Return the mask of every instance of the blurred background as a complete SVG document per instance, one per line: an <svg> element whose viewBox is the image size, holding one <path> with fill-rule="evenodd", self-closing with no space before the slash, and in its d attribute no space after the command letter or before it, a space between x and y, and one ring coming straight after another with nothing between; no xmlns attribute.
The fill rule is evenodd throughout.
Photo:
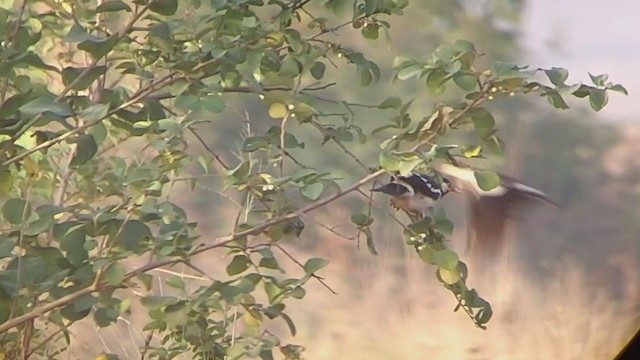
<svg viewBox="0 0 640 360"><path fill-rule="evenodd" d="M387 198L376 198L374 237L379 256L370 255L364 244L358 245L348 218L366 207L366 198L353 196L303 218L307 226L301 238L287 241L286 248L300 259L321 255L332 262L320 273L338 296L315 283L309 285L306 298L293 305L290 314L298 326L298 335L291 341L306 346L306 359L611 359L640 327L640 102L636 94L640 91L640 42L636 18L640 5L632 0L620 0L613 3L572 0L482 0L428 0L411 1L404 17L391 19L391 41L367 41L351 29L342 32L354 48L373 58L385 72L381 83L362 89L349 77L325 92L329 98L377 104L387 97L416 98L413 114L420 118L431 111L434 102L456 99L455 90L436 100L427 94L422 84L414 82L389 84L394 55L417 57L430 54L440 43L468 39L484 54L485 65L497 60L528 64L533 68L557 66L570 69L570 81L590 83L589 74L609 73L611 82L624 84L630 96L612 95L608 106L597 114L588 108L588 102L570 103L572 110L555 110L542 98L512 98L491 105L507 146L507 154L486 164L543 190L560 204L560 209L538 209L514 231L511 268L493 278L470 277L468 283L494 305L494 316L485 331L475 328L463 312L452 312L456 301L435 279L432 273L402 241L401 228L388 217ZM238 98L223 116L231 119L202 134L227 159L234 159L234 151L241 147L237 134L262 131L272 125L257 99ZM234 205L213 189L220 189L220 178L183 195L184 206L201 225L205 241L229 230L235 216ZM321 145L314 130L301 127L289 129L301 140L308 139L307 150L293 153L303 162L335 173L344 185L364 174L333 142ZM127 356L127 336L138 337L136 331L118 332L86 328L86 342L77 349L81 354L99 343L102 349ZM452 246L458 250L465 248L464 204L458 199L448 198L441 205L456 225ZM378 163L375 141L367 146L352 142L348 146L367 166ZM223 261L218 270L215 260L225 255L221 252L202 255L195 262L215 274L223 274ZM355 119L367 131L385 122L363 109ZM294 263L287 270L301 272Z"/></svg>

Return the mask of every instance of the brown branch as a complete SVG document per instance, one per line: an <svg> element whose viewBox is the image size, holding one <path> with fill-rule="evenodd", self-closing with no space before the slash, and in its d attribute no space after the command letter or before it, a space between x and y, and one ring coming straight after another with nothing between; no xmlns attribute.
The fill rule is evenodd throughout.
<svg viewBox="0 0 640 360"><path fill-rule="evenodd" d="M237 233L233 235L229 235L218 238L210 244L201 246L195 249L190 255L191 256L206 252L210 250L224 246L236 240L247 236L256 235L273 226L295 218L301 215L315 210L344 196L358 189L366 183L375 179L384 174L385 170L379 170L370 174L341 191L335 193L298 210L294 212L274 218L252 228ZM39 317L49 312L64 306L86 295L114 287L106 282L101 282L62 297L50 303L38 307L27 313L7 321L0 325L0 334L26 322ZM138 275L157 268L185 261L182 259L164 259L144 265L127 273L124 277L124 282Z"/></svg>

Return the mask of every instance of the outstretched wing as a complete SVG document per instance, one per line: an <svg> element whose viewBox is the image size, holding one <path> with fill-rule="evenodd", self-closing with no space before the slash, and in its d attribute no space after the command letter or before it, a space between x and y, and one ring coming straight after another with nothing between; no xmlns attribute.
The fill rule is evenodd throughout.
<svg viewBox="0 0 640 360"><path fill-rule="evenodd" d="M478 186L473 170L454 166L450 164L439 163L434 164L434 168L448 177L453 182L455 187L464 194L468 204L468 231L469 239L467 245L467 251L471 256L486 259L493 258L499 254L505 243L505 233L509 220L520 218L519 214L531 205L537 202L557 206L545 193L509 176L499 174L502 183L497 187L488 191L483 190Z"/></svg>

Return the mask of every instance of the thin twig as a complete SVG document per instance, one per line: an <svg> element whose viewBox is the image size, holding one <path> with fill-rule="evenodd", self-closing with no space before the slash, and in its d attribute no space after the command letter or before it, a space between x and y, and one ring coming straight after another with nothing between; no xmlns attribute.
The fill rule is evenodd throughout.
<svg viewBox="0 0 640 360"><path fill-rule="evenodd" d="M26 358L28 358L32 355L38 350L50 342L53 338L65 330L62 326L48 336L37 345L32 348L26 355Z"/></svg>
<svg viewBox="0 0 640 360"><path fill-rule="evenodd" d="M327 98L313 94L314 95L308 94L306 95L308 95L315 99L325 102L334 104L338 104L340 105L345 104L352 107L357 107L374 109L378 109L378 105L363 104L357 103L348 102L344 101L340 101Z"/></svg>
<svg viewBox="0 0 640 360"><path fill-rule="evenodd" d="M106 54L94 59L89 66L85 67L81 73L56 96L55 101L59 101L81 81L96 67L98 63ZM150 0L140 11L134 14L132 18L118 35L118 41L119 41L128 34L133 26L151 6L153 6L157 0ZM27 131L43 116L44 112L37 115L20 128L12 138L12 141L15 141Z"/></svg>
<svg viewBox="0 0 640 360"><path fill-rule="evenodd" d="M360 166L368 172L370 171L368 167L354 154L343 144L339 141L332 137L333 142L335 143L348 155ZM312 125L315 127L324 135L328 135L322 125L314 121L313 120Z"/></svg>
<svg viewBox="0 0 640 360"><path fill-rule="evenodd" d="M148 351L150 347L150 343L153 337L154 331L156 330L151 330L147 336L145 340L144 344L140 352L140 359L143 360L145 359L146 354Z"/></svg>
<svg viewBox="0 0 640 360"><path fill-rule="evenodd" d="M22 23L22 18L24 14L28 0L23 0L22 4L21 4L18 16L14 27L9 37L6 46L12 49L15 44L15 39ZM0 104L4 104L6 97L10 80L8 76L2 85L2 89L0 95Z"/></svg>
<svg viewBox="0 0 640 360"><path fill-rule="evenodd" d="M276 243L275 246L277 248L291 260L295 263L302 268L304 268L304 265L298 261L295 257L285 250L281 245ZM314 273L310 275L317 280L319 282L326 288L335 295L337 295L337 293L328 285L324 282L323 278L322 278Z"/></svg>

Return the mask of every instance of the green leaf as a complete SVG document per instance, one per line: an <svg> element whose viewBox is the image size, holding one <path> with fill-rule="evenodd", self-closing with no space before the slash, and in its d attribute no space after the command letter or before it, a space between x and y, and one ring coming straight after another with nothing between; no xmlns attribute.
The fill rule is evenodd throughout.
<svg viewBox="0 0 640 360"><path fill-rule="evenodd" d="M438 270L438 274L441 280L445 283L451 285L456 284L461 279L460 272L456 269L450 270L444 269L446 268L439 267Z"/></svg>
<svg viewBox="0 0 640 360"><path fill-rule="evenodd" d="M92 122L96 122L105 118L108 113L110 108L108 104L94 104L80 111L78 115L87 121Z"/></svg>
<svg viewBox="0 0 640 360"><path fill-rule="evenodd" d="M252 137L249 137L245 139L243 146L242 151L248 153L256 151L260 149L263 149L268 147L269 146L269 142L262 137L260 136L256 136Z"/></svg>
<svg viewBox="0 0 640 360"><path fill-rule="evenodd" d="M369 69L365 69L360 72L361 77L360 80L360 86L364 87L369 85L373 80L373 76L370 70Z"/></svg>
<svg viewBox="0 0 640 360"><path fill-rule="evenodd" d="M329 261L326 260L321 258L312 258L308 260L307 260L305 264L304 265L304 269L307 274L311 274L314 273L328 265Z"/></svg>
<svg viewBox="0 0 640 360"><path fill-rule="evenodd" d="M379 34L379 25L375 24L370 24L366 26L365 26L361 29L361 33L363 37L367 39L374 40L378 38Z"/></svg>
<svg viewBox="0 0 640 360"><path fill-rule="evenodd" d="M176 96L174 103L176 107L186 110L194 112L200 111L202 108L202 103L200 98L194 95L190 94L183 94Z"/></svg>
<svg viewBox="0 0 640 360"><path fill-rule="evenodd" d="M160 309L164 307L178 303L179 299L175 297L169 296L146 296L141 299L141 304L150 310Z"/></svg>
<svg viewBox="0 0 640 360"><path fill-rule="evenodd" d="M247 270L251 263L249 259L244 255L240 254L233 257L231 262L227 265L226 270L227 274L231 276L239 274Z"/></svg>
<svg viewBox="0 0 640 360"><path fill-rule="evenodd" d="M97 78L105 74L107 67L102 65L99 65L86 70L88 68L83 68L67 67L63 69L61 74L62 76L63 84L67 86L73 83L74 84L70 89L78 91L87 89ZM75 82L78 78L84 71L85 73L81 78Z"/></svg>
<svg viewBox="0 0 640 360"><path fill-rule="evenodd" d="M119 38L117 33L106 38L101 38L86 40L78 44L78 49L85 51L92 55L95 58L100 58L105 55L113 49L118 42Z"/></svg>
<svg viewBox="0 0 640 360"><path fill-rule="evenodd" d="M221 113L225 108L225 103L222 96L215 94L211 94L204 97L201 102L202 108L210 113L215 114Z"/></svg>
<svg viewBox="0 0 640 360"><path fill-rule="evenodd" d="M352 214L351 219L351 223L352 221L355 225L362 226L366 226L370 224L369 221L369 216L363 213L355 213L357 214Z"/></svg>
<svg viewBox="0 0 640 360"><path fill-rule="evenodd" d="M397 78L401 80L406 80L410 78L418 76L423 72L424 68L422 65L418 64L414 64L403 68L398 71L397 74Z"/></svg>
<svg viewBox="0 0 640 360"><path fill-rule="evenodd" d="M191 308L184 302L179 302L179 303L167 306L164 310L163 315L163 320L169 325L175 327L184 325L189 321L190 317Z"/></svg>
<svg viewBox="0 0 640 360"><path fill-rule="evenodd" d="M310 72L313 77L318 80L322 79L324 75L326 67L324 63L320 62L315 62L313 66L311 67Z"/></svg>
<svg viewBox="0 0 640 360"><path fill-rule="evenodd" d="M609 90L618 92L622 93L626 95L628 95L628 93L627 89L623 86L619 84L616 84L608 88Z"/></svg>
<svg viewBox="0 0 640 360"><path fill-rule="evenodd" d="M66 257L71 264L75 266L79 266L88 259L88 252L85 248L86 235L86 231L83 224L74 221L70 221L54 225L53 231L53 238L60 243L60 249L66 252L67 256Z"/></svg>
<svg viewBox="0 0 640 360"><path fill-rule="evenodd" d="M608 79L608 75L607 74L593 75L590 73L588 73L594 85L601 87L605 87L605 83Z"/></svg>
<svg viewBox="0 0 640 360"><path fill-rule="evenodd" d="M589 98L592 109L596 111L600 111L608 102L608 95L605 89L590 89L589 94Z"/></svg>
<svg viewBox="0 0 640 360"><path fill-rule="evenodd" d="M121 233L119 233L118 240L123 246L127 250L133 251L135 252L139 251L140 245L143 240L153 237L151 231L147 225L143 222L139 220L130 220L124 223Z"/></svg>
<svg viewBox="0 0 640 360"><path fill-rule="evenodd" d="M463 90L468 91L472 91L476 89L478 83L476 76L469 72L460 71L453 75L453 80L455 84Z"/></svg>
<svg viewBox="0 0 640 360"><path fill-rule="evenodd" d="M124 10L128 12L132 12L130 6L122 1L116 0L109 0L99 5L96 9L96 13L111 12L121 11Z"/></svg>
<svg viewBox="0 0 640 360"><path fill-rule="evenodd" d="M17 239L4 234L0 234L0 259L8 258L14 255L13 254L12 252L15 247L17 240L16 242Z"/></svg>
<svg viewBox="0 0 640 360"><path fill-rule="evenodd" d="M396 97L388 97L381 103L378 106L379 109L385 109L389 108L400 109L402 106L402 102L400 98Z"/></svg>
<svg viewBox="0 0 640 360"><path fill-rule="evenodd" d="M282 290L278 286L271 282L265 282L265 291L268 297L269 304L273 303L282 292Z"/></svg>
<svg viewBox="0 0 640 360"><path fill-rule="evenodd" d="M495 172L487 170L481 171L474 171L474 175L479 187L484 191L489 191L499 186L501 183L500 177Z"/></svg>
<svg viewBox="0 0 640 360"><path fill-rule="evenodd" d="M107 282L113 286L118 286L123 283L126 272L125 268L119 263L116 262L111 264L104 273L104 278Z"/></svg>
<svg viewBox="0 0 640 360"><path fill-rule="evenodd" d="M478 324L486 324L491 318L493 314L493 312L491 306L488 302L485 302L485 306L476 313L475 318Z"/></svg>
<svg viewBox="0 0 640 360"><path fill-rule="evenodd" d="M76 143L77 145L75 153L69 165L71 168L76 168L86 163L93 158L96 153L97 153L98 147L93 136L86 134L82 134L68 140L69 143Z"/></svg>
<svg viewBox="0 0 640 360"><path fill-rule="evenodd" d="M1 170L0 168L0 195L7 195L11 190L13 186L14 182L14 178L12 174L11 175L11 171L6 168L2 168Z"/></svg>
<svg viewBox="0 0 640 360"><path fill-rule="evenodd" d="M550 90L552 91L548 91L544 94L547 96L548 100L555 108L562 109L569 109L569 107L559 92L555 90Z"/></svg>
<svg viewBox="0 0 640 360"><path fill-rule="evenodd" d="M24 200L17 198L9 198L3 206L2 212L4 217L9 223L14 224L22 224L23 214L25 217L25 219L29 217L30 210L27 204ZM25 214L25 208L27 209Z"/></svg>
<svg viewBox="0 0 640 360"><path fill-rule="evenodd" d="M279 119L283 118L287 115L288 111L286 106L282 103L278 102L273 102L269 107L268 113L272 118Z"/></svg>
<svg viewBox="0 0 640 360"><path fill-rule="evenodd" d="M308 199L313 201L318 199L321 195L324 189L324 184L321 182L313 182L315 183L308 184L301 188L300 190L301 194L307 198Z"/></svg>
<svg viewBox="0 0 640 360"><path fill-rule="evenodd" d="M465 146L462 151L463 151L463 155L467 158L471 158L476 157L481 153L482 147L478 145L474 145L476 146Z"/></svg>
<svg viewBox="0 0 640 360"><path fill-rule="evenodd" d="M98 299L95 297L91 295L84 295L76 300L72 303L73 309L73 311L78 312L89 310L96 304L98 303Z"/></svg>
<svg viewBox="0 0 640 360"><path fill-rule="evenodd" d="M303 287L299 286L297 286L292 290L291 290L289 294L291 295L291 297L298 299L302 299L306 295L306 291Z"/></svg>
<svg viewBox="0 0 640 360"><path fill-rule="evenodd" d="M178 6L178 0L156 0L150 7L151 11L161 14L161 15L170 16L175 14Z"/></svg>
<svg viewBox="0 0 640 360"><path fill-rule="evenodd" d="M424 160L420 157L414 152L394 152L384 151L380 153L379 162L381 167L390 172L399 171L401 175L405 176L412 172L417 166L421 164Z"/></svg>
<svg viewBox="0 0 640 360"><path fill-rule="evenodd" d="M276 259L272 257L263 257L259 262L258 266L261 267L276 270L280 270L279 264L278 263Z"/></svg>
<svg viewBox="0 0 640 360"><path fill-rule="evenodd" d="M476 108L472 113L471 117L474 127L478 133L479 137L484 137L493 131L495 126L495 120L490 112L483 108Z"/></svg>
<svg viewBox="0 0 640 360"><path fill-rule="evenodd" d="M94 314L94 321L98 327L106 327L117 321L119 315L120 315L118 311L114 309L108 308L101 308L96 310Z"/></svg>
<svg viewBox="0 0 640 360"><path fill-rule="evenodd" d="M290 317L284 313L280 313L280 317L285 321L290 331L292 336L295 336L297 332L296 328L294 323Z"/></svg>
<svg viewBox="0 0 640 360"><path fill-rule="evenodd" d="M446 219L438 219L435 223L434 228L435 226L435 229L444 234L450 235L453 234L454 225L453 224L450 220Z"/></svg>
<svg viewBox="0 0 640 360"><path fill-rule="evenodd" d="M439 251L438 251L433 254L433 258L437 266L444 269L451 270L456 269L459 262L459 258L457 254L453 251L449 249L444 249Z"/></svg>
<svg viewBox="0 0 640 360"><path fill-rule="evenodd" d="M144 273L136 274L136 278L138 278L144 286L146 291L150 291L152 287L152 283L154 279L152 275Z"/></svg>
<svg viewBox="0 0 640 360"><path fill-rule="evenodd" d="M557 67L553 67L550 69L543 70L551 82L556 86L563 85L568 78L569 73L567 69Z"/></svg>
<svg viewBox="0 0 640 360"><path fill-rule="evenodd" d="M369 227L363 227L362 230L366 237L366 240L367 246L370 252L374 255L378 255L373 239L373 235Z"/></svg>
<svg viewBox="0 0 640 360"><path fill-rule="evenodd" d="M453 76L442 69L433 69L427 77L426 84L428 91L435 95L443 94L446 88L445 85L448 80Z"/></svg>
<svg viewBox="0 0 640 360"><path fill-rule="evenodd" d="M25 235L31 236L35 236L41 233L44 233L51 229L55 224L56 220L55 220L54 216L59 212L57 207L49 205L42 205L36 209L37 218L29 223L24 229Z"/></svg>
<svg viewBox="0 0 640 360"><path fill-rule="evenodd" d="M434 256L436 252L431 246L427 245L425 245L418 250L418 254L421 259L426 263L431 265L435 265L436 263L434 257Z"/></svg>
<svg viewBox="0 0 640 360"><path fill-rule="evenodd" d="M35 99L26 104L21 106L18 110L24 115L29 116L35 116L44 113L51 113L63 117L68 117L73 115L74 113L72 109L68 104L61 102L56 101L51 98L46 96L42 96Z"/></svg>

